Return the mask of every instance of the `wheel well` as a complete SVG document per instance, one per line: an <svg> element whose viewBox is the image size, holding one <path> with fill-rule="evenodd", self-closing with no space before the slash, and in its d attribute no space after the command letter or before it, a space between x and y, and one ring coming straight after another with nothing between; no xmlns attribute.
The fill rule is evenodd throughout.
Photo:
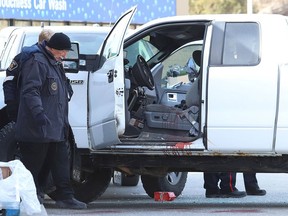
<svg viewBox="0 0 288 216"><path fill-rule="evenodd" d="M71 173L71 178L77 181L78 180L80 180L81 174L81 172L83 169L88 170L93 170L93 166L92 161L88 153L89 151L88 152L81 150L83 149L78 149L76 143L72 128L69 125L68 145L69 143L68 149L70 161ZM83 167L84 165L85 167L85 168Z"/></svg>

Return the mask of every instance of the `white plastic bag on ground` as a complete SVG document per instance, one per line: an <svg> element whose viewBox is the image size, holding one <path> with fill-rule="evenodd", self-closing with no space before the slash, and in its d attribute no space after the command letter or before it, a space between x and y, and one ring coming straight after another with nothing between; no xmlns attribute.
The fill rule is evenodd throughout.
<svg viewBox="0 0 288 216"><path fill-rule="evenodd" d="M20 210L20 216L48 216L47 212L43 204L41 204L41 212L39 213L35 213L31 215L29 215L25 213L23 211L21 212Z"/></svg>
<svg viewBox="0 0 288 216"><path fill-rule="evenodd" d="M0 162L0 167L9 167L12 173L9 177L2 180L0 180L0 209L3 208L3 209L8 208L11 203L15 204L20 203L20 212L27 213L25 214L31 215L36 214L41 212L41 207L39 201L37 197L36 188L34 182L33 177L29 170L28 171L20 160L14 160L9 162Z"/></svg>

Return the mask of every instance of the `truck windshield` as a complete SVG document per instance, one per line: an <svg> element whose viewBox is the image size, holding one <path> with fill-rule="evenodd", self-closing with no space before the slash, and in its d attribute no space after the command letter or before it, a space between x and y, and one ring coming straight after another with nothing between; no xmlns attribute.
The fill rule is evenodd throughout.
<svg viewBox="0 0 288 216"><path fill-rule="evenodd" d="M79 42L80 54L96 54L101 45L104 40L104 39L107 34L103 32L99 33L95 32L83 33L67 33L63 32L66 34L70 37L71 42ZM33 34L26 36L24 41L23 46L30 46L36 43L38 39L38 33L37 35Z"/></svg>
<svg viewBox="0 0 288 216"><path fill-rule="evenodd" d="M83 33L79 32L80 33L74 32L68 32L62 31L70 37L71 42L79 42L80 54L90 54L95 55L98 51L108 32L95 32L87 32ZM19 52L20 51L19 47L15 47L14 45L14 41L17 36L16 34L15 34L10 37L10 39L7 43L6 49L3 52L1 58L1 69L6 70L9 66L13 59ZM33 45L33 44L37 43L38 39L38 36L39 32L27 32L22 43L22 47L29 46Z"/></svg>

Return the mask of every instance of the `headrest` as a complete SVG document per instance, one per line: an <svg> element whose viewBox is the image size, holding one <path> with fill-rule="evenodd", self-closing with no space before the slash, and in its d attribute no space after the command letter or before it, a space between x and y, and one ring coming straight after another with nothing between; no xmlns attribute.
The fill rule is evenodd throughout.
<svg viewBox="0 0 288 216"><path fill-rule="evenodd" d="M194 62L200 67L201 63L201 59L202 51L200 50L195 50L192 55L193 55Z"/></svg>

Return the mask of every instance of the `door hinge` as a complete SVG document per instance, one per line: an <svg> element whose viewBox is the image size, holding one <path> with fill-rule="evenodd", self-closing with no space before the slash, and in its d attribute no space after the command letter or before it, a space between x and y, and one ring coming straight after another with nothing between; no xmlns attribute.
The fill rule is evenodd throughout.
<svg viewBox="0 0 288 216"><path fill-rule="evenodd" d="M117 75L117 70L111 69L113 70L109 70L108 74L107 72L108 79L108 83L114 82L113 81L115 76L116 79Z"/></svg>

